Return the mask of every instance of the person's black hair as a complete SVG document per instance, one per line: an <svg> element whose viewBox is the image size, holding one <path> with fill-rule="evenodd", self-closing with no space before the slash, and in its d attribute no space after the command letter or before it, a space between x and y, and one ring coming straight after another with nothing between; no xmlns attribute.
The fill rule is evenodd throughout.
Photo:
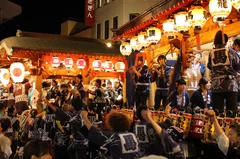
<svg viewBox="0 0 240 159"><path fill-rule="evenodd" d="M180 80L179 78L176 82L177 86L180 85L186 85L186 81L182 78Z"/></svg>
<svg viewBox="0 0 240 159"><path fill-rule="evenodd" d="M100 79L96 79L96 81L99 85L100 86L101 86L101 82L102 83Z"/></svg>
<svg viewBox="0 0 240 159"><path fill-rule="evenodd" d="M31 117L34 118L36 117L38 113L37 109L31 109L30 112Z"/></svg>
<svg viewBox="0 0 240 159"><path fill-rule="evenodd" d="M37 158L41 158L40 157L47 154L48 153L49 153L50 148L49 144L41 140L37 139L38 140L32 140L27 143L24 147L23 154L23 159L31 159L31 158L33 155L37 157Z"/></svg>
<svg viewBox="0 0 240 159"><path fill-rule="evenodd" d="M230 128L234 129L237 133L237 137L238 135L240 138L240 124L234 123L235 124L231 124L229 128Z"/></svg>
<svg viewBox="0 0 240 159"><path fill-rule="evenodd" d="M58 82L54 79L51 81L54 82L57 86Z"/></svg>
<svg viewBox="0 0 240 159"><path fill-rule="evenodd" d="M223 44L223 39L222 34L223 34L221 30L219 30L215 35L214 41L214 45L216 46L219 45L226 45L228 41L228 37L227 34L224 34L224 36L225 44Z"/></svg>
<svg viewBox="0 0 240 159"><path fill-rule="evenodd" d="M233 45L238 45L240 48L240 37L237 37L234 41Z"/></svg>
<svg viewBox="0 0 240 159"><path fill-rule="evenodd" d="M80 75L75 76L81 80L83 79L83 76L79 74Z"/></svg>
<svg viewBox="0 0 240 159"><path fill-rule="evenodd" d="M84 105L81 97L79 96L78 96L72 100L71 104L76 111L78 111L82 109Z"/></svg>
<svg viewBox="0 0 240 159"><path fill-rule="evenodd" d="M9 118L2 117L0 120L0 124L2 128L2 132L8 131L6 130L11 126L11 122Z"/></svg>
<svg viewBox="0 0 240 159"><path fill-rule="evenodd" d="M2 109L6 108L6 104L2 101L0 101L0 110L4 110Z"/></svg>
<svg viewBox="0 0 240 159"><path fill-rule="evenodd" d="M165 61L166 61L166 56L164 55L159 55L157 59L158 64L159 62L159 60L162 59Z"/></svg>
<svg viewBox="0 0 240 159"><path fill-rule="evenodd" d="M96 105L95 103L88 103L87 108L88 106L88 110L93 111L95 111Z"/></svg>
<svg viewBox="0 0 240 159"><path fill-rule="evenodd" d="M47 82L43 82L42 84L42 88L50 87L50 84Z"/></svg>
<svg viewBox="0 0 240 159"><path fill-rule="evenodd" d="M14 113L15 108L12 104L10 107L9 105L7 112L9 117L12 117L13 111Z"/></svg>
<svg viewBox="0 0 240 159"><path fill-rule="evenodd" d="M0 150L0 159L8 159L8 157L5 153Z"/></svg>
<svg viewBox="0 0 240 159"><path fill-rule="evenodd" d="M206 77L202 77L199 81L198 86L202 87L200 86L202 85L206 85L208 83L208 79Z"/></svg>
<svg viewBox="0 0 240 159"><path fill-rule="evenodd" d="M148 107L145 105L141 105L137 108L136 115L137 116L139 120L144 120L142 117L141 112L144 110L148 110Z"/></svg>
<svg viewBox="0 0 240 159"><path fill-rule="evenodd" d="M110 101L114 102L116 100L114 98L110 98Z"/></svg>

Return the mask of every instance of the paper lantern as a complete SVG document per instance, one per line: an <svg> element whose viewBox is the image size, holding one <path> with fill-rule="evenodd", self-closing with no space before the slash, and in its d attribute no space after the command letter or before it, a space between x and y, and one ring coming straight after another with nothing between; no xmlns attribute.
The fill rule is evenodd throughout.
<svg viewBox="0 0 240 159"><path fill-rule="evenodd" d="M73 64L73 59L69 57L68 57L64 59L64 65L68 68L72 68Z"/></svg>
<svg viewBox="0 0 240 159"><path fill-rule="evenodd" d="M158 43L160 41L161 37L161 32L159 28L155 27L150 27L147 31L147 39L149 43Z"/></svg>
<svg viewBox="0 0 240 159"><path fill-rule="evenodd" d="M130 55L132 51L132 47L131 47L130 43L126 42L122 42L121 47L120 45L120 50L121 54L125 56L129 56Z"/></svg>
<svg viewBox="0 0 240 159"><path fill-rule="evenodd" d="M92 68L97 71L101 70L102 66L102 62L99 60L94 60L92 63Z"/></svg>
<svg viewBox="0 0 240 159"><path fill-rule="evenodd" d="M145 32L140 32L137 37L138 38L138 42L140 46L145 47L149 46L149 43L147 39L147 33Z"/></svg>
<svg viewBox="0 0 240 159"><path fill-rule="evenodd" d="M112 61L106 60L108 61L105 61L104 65L105 71L109 72L113 71L113 69L114 65Z"/></svg>
<svg viewBox="0 0 240 159"><path fill-rule="evenodd" d="M175 30L179 32L184 32L189 30L190 26L190 24L188 20L188 13L186 12L178 12L178 13L174 15L175 23Z"/></svg>
<svg viewBox="0 0 240 159"><path fill-rule="evenodd" d="M23 81L24 79L24 75L25 69L23 64L19 62L14 62L16 63L12 63L10 67L10 74L13 81L13 82L18 83Z"/></svg>
<svg viewBox="0 0 240 159"><path fill-rule="evenodd" d="M205 23L206 23L207 19L207 11L201 6L195 6L191 7L191 8L188 13L188 20L191 26L197 28L202 28Z"/></svg>
<svg viewBox="0 0 240 159"><path fill-rule="evenodd" d="M123 62L118 62L115 64L115 68L117 72L124 72L125 68L125 63Z"/></svg>
<svg viewBox="0 0 240 159"><path fill-rule="evenodd" d="M139 46L138 37L137 36L133 36L130 41L131 48L134 50L140 50L141 48L140 44Z"/></svg>
<svg viewBox="0 0 240 159"><path fill-rule="evenodd" d="M240 10L240 0L232 0L232 4L234 8L236 8L239 12Z"/></svg>
<svg viewBox="0 0 240 159"><path fill-rule="evenodd" d="M52 67L58 67L60 64L60 58L56 56L55 56L51 58L53 59L51 61Z"/></svg>
<svg viewBox="0 0 240 159"><path fill-rule="evenodd" d="M10 78L10 74L8 70L9 69L0 69L0 80L3 85L6 86L8 85Z"/></svg>
<svg viewBox="0 0 240 159"><path fill-rule="evenodd" d="M78 69L84 69L86 65L86 61L83 59L78 59L76 63Z"/></svg>
<svg viewBox="0 0 240 159"><path fill-rule="evenodd" d="M163 24L163 31L165 35L167 35L168 38L170 38L174 37L176 33L174 21L173 19L168 19L164 21Z"/></svg>
<svg viewBox="0 0 240 159"><path fill-rule="evenodd" d="M213 18L213 21L216 22L221 22L225 20L231 12L232 8L232 5L231 0L210 0L209 5L209 11Z"/></svg>

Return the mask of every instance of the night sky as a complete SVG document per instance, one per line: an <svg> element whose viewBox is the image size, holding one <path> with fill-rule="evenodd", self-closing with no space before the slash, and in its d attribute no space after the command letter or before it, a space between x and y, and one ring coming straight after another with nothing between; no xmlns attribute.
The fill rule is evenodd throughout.
<svg viewBox="0 0 240 159"><path fill-rule="evenodd" d="M13 19L2 24L0 24L0 40L7 37L11 36L15 36L18 29L25 31L56 34L60 34L61 23L67 19L71 18L76 20L80 22L84 22L84 0L66 0L62 1L50 0L9 0L22 6L22 14L13 18Z"/></svg>

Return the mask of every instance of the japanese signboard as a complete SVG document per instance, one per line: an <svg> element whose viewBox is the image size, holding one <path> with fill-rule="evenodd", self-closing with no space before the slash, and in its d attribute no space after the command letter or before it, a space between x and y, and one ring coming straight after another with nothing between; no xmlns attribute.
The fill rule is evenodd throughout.
<svg viewBox="0 0 240 159"><path fill-rule="evenodd" d="M94 25L94 0L85 0L85 25L91 27L95 26Z"/></svg>

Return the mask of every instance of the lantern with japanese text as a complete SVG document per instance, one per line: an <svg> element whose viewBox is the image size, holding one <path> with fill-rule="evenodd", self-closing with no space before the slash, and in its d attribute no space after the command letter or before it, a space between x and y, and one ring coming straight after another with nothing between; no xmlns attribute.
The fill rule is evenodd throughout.
<svg viewBox="0 0 240 159"><path fill-rule="evenodd" d="M228 16L231 12L232 8L232 4L231 0L210 0L209 5L209 11L213 18L213 21L216 22L220 22L220 23L224 21Z"/></svg>
<svg viewBox="0 0 240 159"><path fill-rule="evenodd" d="M55 68L59 66L61 61L60 62L60 58L56 56L52 57L51 63L53 68L54 66Z"/></svg>
<svg viewBox="0 0 240 159"><path fill-rule="evenodd" d="M106 60L108 61L105 61L104 65L105 71L109 72L113 71L113 69L114 65L112 61Z"/></svg>
<svg viewBox="0 0 240 159"><path fill-rule="evenodd" d="M140 46L145 47L146 47L150 44L149 43L147 40L147 33L143 31L144 32L141 32L139 33L137 39L138 37L138 42Z"/></svg>
<svg viewBox="0 0 240 159"><path fill-rule="evenodd" d="M124 72L125 68L125 63L123 62L118 62L115 64L115 68L117 72Z"/></svg>
<svg viewBox="0 0 240 159"><path fill-rule="evenodd" d="M86 61L83 59L78 59L76 63L78 69L84 69L86 65Z"/></svg>
<svg viewBox="0 0 240 159"><path fill-rule="evenodd" d="M3 85L6 86L8 85L10 78L10 74L8 70L9 69L0 69L0 80Z"/></svg>
<svg viewBox="0 0 240 159"><path fill-rule="evenodd" d="M188 13L186 12L178 12L178 13L174 15L175 23L175 27L176 31L180 32L184 32L189 30L190 26L190 24L188 20Z"/></svg>
<svg viewBox="0 0 240 159"><path fill-rule="evenodd" d="M23 81L24 80L24 76L25 68L23 64L19 62L15 62L11 64L10 67L10 74L13 81L13 82L18 83Z"/></svg>
<svg viewBox="0 0 240 159"><path fill-rule="evenodd" d="M175 38L174 37L176 33L174 21L173 19L168 19L164 21L163 24L163 30L164 34L166 34L169 39Z"/></svg>
<svg viewBox="0 0 240 159"><path fill-rule="evenodd" d="M138 42L138 37L137 36L133 36L130 41L131 48L134 50L140 50L141 48L141 47Z"/></svg>
<svg viewBox="0 0 240 159"><path fill-rule="evenodd" d="M240 13L240 0L232 0L232 4L234 8L236 8Z"/></svg>
<svg viewBox="0 0 240 159"><path fill-rule="evenodd" d="M202 28L205 23L206 23L207 19L207 11L201 6L193 6L188 12L188 20L191 26L195 28Z"/></svg>
<svg viewBox="0 0 240 159"><path fill-rule="evenodd" d="M69 57L68 57L64 59L64 65L68 68L72 68L73 64L73 59Z"/></svg>
<svg viewBox="0 0 240 159"><path fill-rule="evenodd" d="M130 55L132 51L132 47L131 47L130 43L126 42L122 42L121 47L120 45L120 50L121 54L125 56L129 56Z"/></svg>
<svg viewBox="0 0 240 159"><path fill-rule="evenodd" d="M161 37L161 32L159 28L155 27L151 27L147 29L147 39L149 43L158 43L160 41Z"/></svg>
<svg viewBox="0 0 240 159"><path fill-rule="evenodd" d="M94 60L92 63L92 68L97 71L101 70L102 66L102 62L99 60Z"/></svg>

